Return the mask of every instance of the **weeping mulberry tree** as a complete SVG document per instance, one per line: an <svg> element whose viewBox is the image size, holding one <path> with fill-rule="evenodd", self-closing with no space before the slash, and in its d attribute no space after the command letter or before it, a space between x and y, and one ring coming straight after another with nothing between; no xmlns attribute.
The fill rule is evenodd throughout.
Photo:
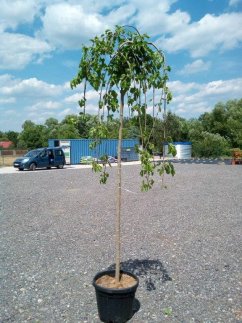
<svg viewBox="0 0 242 323"><path fill-rule="evenodd" d="M86 96L86 90L90 87L96 91L99 97L98 106L98 122L93 132L93 137L98 138L104 138L107 130L106 124L102 121L105 114L109 120L114 114L119 114L119 125L117 179L116 235L116 265L115 278L118 283L120 274L120 247L121 243L120 234L121 204L122 183L121 162L122 133L123 129L123 121L125 109L138 117L139 121L140 139L141 145L139 151L141 162L141 167L140 174L142 178L141 191L147 191L152 188L154 181L153 177L156 171L159 175L163 177L164 173L174 175L175 172L172 164L168 161L163 160L161 164L157 165L152 161L151 154L153 147L149 140L152 135L152 131L148 131L146 126L147 114L147 109L150 108L153 115L153 121L162 109L171 99L171 95L166 84L170 67L166 65L164 53L160 50L151 42L146 34L141 35L136 28L129 26L121 27L117 25L114 31L106 30L104 34L91 40L91 46L82 46L82 54L77 75L71 82L71 89L80 84L83 86L83 95L79 103L85 115L87 101ZM100 172L100 183L106 183L109 175L107 169L108 160L106 156L102 156L103 165L93 162L92 167L95 172ZM175 155L175 147L169 144L169 152ZM94 141L94 145L98 143L98 141Z"/></svg>

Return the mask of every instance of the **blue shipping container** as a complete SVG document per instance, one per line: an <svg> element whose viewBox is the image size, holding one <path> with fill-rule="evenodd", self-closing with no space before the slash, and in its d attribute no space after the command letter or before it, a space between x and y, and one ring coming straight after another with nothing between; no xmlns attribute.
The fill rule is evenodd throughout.
<svg viewBox="0 0 242 323"><path fill-rule="evenodd" d="M116 157L117 155L118 139L102 139L100 144L96 148L92 149L90 148L90 144L94 141L91 139L49 139L48 142L49 147L59 146L60 141L70 142L70 164L80 164L80 159L84 156L91 156L97 158L105 154ZM135 151L134 147L139 144L139 139L122 139L122 155L125 151L124 159L128 161L133 160L139 160L139 155ZM128 154L127 153L128 151L133 152Z"/></svg>

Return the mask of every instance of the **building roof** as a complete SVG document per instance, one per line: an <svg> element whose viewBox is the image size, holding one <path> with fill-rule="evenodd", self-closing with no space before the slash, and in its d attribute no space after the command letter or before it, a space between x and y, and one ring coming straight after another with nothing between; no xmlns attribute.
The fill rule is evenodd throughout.
<svg viewBox="0 0 242 323"><path fill-rule="evenodd" d="M10 147L13 143L10 141L0 141L0 147L6 149L10 148Z"/></svg>

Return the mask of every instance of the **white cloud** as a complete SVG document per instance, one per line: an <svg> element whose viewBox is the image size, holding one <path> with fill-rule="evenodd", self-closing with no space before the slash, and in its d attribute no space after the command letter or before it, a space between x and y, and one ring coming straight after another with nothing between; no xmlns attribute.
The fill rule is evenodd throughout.
<svg viewBox="0 0 242 323"><path fill-rule="evenodd" d="M198 91L201 89L201 85L195 82L183 83L185 82L177 81L171 81L173 82L168 82L168 86L171 90L172 92L177 94L184 93L184 94L189 92L191 92L189 93Z"/></svg>
<svg viewBox="0 0 242 323"><path fill-rule="evenodd" d="M187 74L185 75L193 74L205 71L208 71L211 65L211 61L205 62L201 59L199 59L194 61L190 64L186 64L182 70L178 72L181 74Z"/></svg>
<svg viewBox="0 0 242 323"><path fill-rule="evenodd" d="M203 56L214 50L219 49L222 51L236 48L242 40L242 13L230 13L217 16L206 14L200 21L185 25L181 29L176 31L170 38L160 39L159 43L169 52L176 52L180 50L189 50L193 58Z"/></svg>
<svg viewBox="0 0 242 323"><path fill-rule="evenodd" d="M63 86L64 89L69 90L71 89L70 84L70 82L65 82Z"/></svg>
<svg viewBox="0 0 242 323"><path fill-rule="evenodd" d="M79 112L77 107L70 107L66 108L62 100L58 101L41 101L36 103L31 106L28 106L24 108L24 117L22 123L26 120L30 119L31 120L37 124L41 124L45 123L46 119L50 118L51 117L58 119L60 122L66 115L71 114L76 114Z"/></svg>
<svg viewBox="0 0 242 323"><path fill-rule="evenodd" d="M59 95L62 91L63 90L62 86L47 83L37 79L38 78L31 78L22 80L11 78L7 84L8 85L2 85L2 87L0 87L0 94L7 96L22 97L22 99L31 98L38 99L41 97L51 97ZM5 78L6 78L10 76L5 76Z"/></svg>
<svg viewBox="0 0 242 323"><path fill-rule="evenodd" d="M84 11L82 5L71 5L68 3L58 3L51 5L47 6L44 16L42 18L43 24L43 28L40 34L43 38L47 39L50 43L61 48L72 49L81 48L82 42L86 41L91 37L103 31L107 25L102 18L98 13L88 13Z"/></svg>
<svg viewBox="0 0 242 323"><path fill-rule="evenodd" d="M79 100L81 100L82 96L80 93L75 93L75 94L68 96L64 99L65 102L70 103L78 103Z"/></svg>
<svg viewBox="0 0 242 323"><path fill-rule="evenodd" d="M137 9L144 13L149 11L152 12L152 11L155 12L155 8L158 10L156 11L162 12L164 13L169 11L172 4L178 1L179 0L167 0L159 1L159 2L156 0L149 0L149 2L146 1L148 0L131 0L129 2L136 6Z"/></svg>
<svg viewBox="0 0 242 323"><path fill-rule="evenodd" d="M100 0L51 0L51 5L57 4L61 4L66 3L73 6L80 5L80 2L82 7L87 13L98 13L110 10L112 10L112 8L116 8L123 5L128 1L126 0L114 0L116 1L104 0L100 1ZM35 1L39 1L46 6L50 5L50 0L37 0ZM132 3L133 0L131 0Z"/></svg>
<svg viewBox="0 0 242 323"><path fill-rule="evenodd" d="M107 1L85 0L81 1L73 0L66 1L62 0L51 1L53 2L44 1L46 7L45 12L41 18L43 23L43 28L36 34L47 41L55 47L67 49L80 49L82 44L86 42L94 36L100 34L107 28L112 28L117 24L122 24L135 25L141 32L145 32L152 36L161 36L157 42L160 47L170 52L175 52L181 50L187 50L191 53L192 57L200 57L205 55L211 51L216 49L227 50L234 48L242 41L242 13L226 13L219 16L215 16L208 14L196 22L191 22L191 16L185 11L178 10L170 13L171 5L178 0L166 0L157 3L157 0L150 0L148 3L144 0L121 0L113 2ZM230 0L231 4L236 1L238 0Z"/></svg>
<svg viewBox="0 0 242 323"><path fill-rule="evenodd" d="M28 118L24 119L23 124L25 120L30 120L37 124L44 124L46 120L47 119L53 117L58 119L56 114L52 113L54 112L47 111L43 111L41 114L36 111L36 112L33 111L28 113Z"/></svg>
<svg viewBox="0 0 242 323"><path fill-rule="evenodd" d="M185 26L190 22L190 16L188 13L178 10L173 13L169 14L161 10L162 5L151 8L144 8L143 10L139 8L138 13L135 18L134 21L140 31L147 33L152 36L163 35L167 33L175 33L181 29Z"/></svg>
<svg viewBox="0 0 242 323"><path fill-rule="evenodd" d="M93 100L97 101L99 98L99 94L94 90L89 90L88 92L87 90L86 96L87 100Z"/></svg>
<svg viewBox="0 0 242 323"><path fill-rule="evenodd" d="M221 80L210 82L206 84L188 83L184 83L177 81L173 82L169 82L168 86L171 90L173 94L173 99L169 106L172 111L184 117L198 117L202 113L212 110L215 104L221 101L225 101L233 99L241 99L242 78L236 78L238 79L225 80Z"/></svg>
<svg viewBox="0 0 242 323"><path fill-rule="evenodd" d="M26 111L33 112L39 112L40 110L42 114L43 112L44 111L49 111L56 110L61 108L61 104L60 102L52 101L41 101L39 102L38 102L29 107L25 108Z"/></svg>
<svg viewBox="0 0 242 323"><path fill-rule="evenodd" d="M21 34L1 33L0 40L4 47L0 49L0 69L19 69L23 68L32 61L41 62L53 51L55 47L65 49L80 49L82 44L94 36L101 33L107 28L112 28L117 24L133 24L142 32L146 32L152 36L160 37L157 43L161 48L171 52L176 52L182 50L188 50L194 58L201 57L214 50L229 50L237 47L242 40L242 13L226 13L219 16L208 14L196 22L191 22L191 16L187 12L179 10L170 13L172 4L178 0L165 0L158 2L154 0L147 1L143 0L117 0L113 2L109 0L100 1L94 0L55 0L13 0L10 5L8 0L1 0L0 29L9 28L13 29L22 24L32 22L37 15L41 18L43 25L40 30L35 32L36 38ZM229 5L237 5L240 0L230 0Z"/></svg>
<svg viewBox="0 0 242 323"><path fill-rule="evenodd" d="M88 90L86 93L86 98L89 103L90 103L90 100L93 104L95 103L97 108L97 103L99 98L99 94L94 90ZM68 103L73 103L78 104L78 101L82 99L83 97L83 92L77 92L79 93L75 93L72 95L68 96L63 100Z"/></svg>
<svg viewBox="0 0 242 323"><path fill-rule="evenodd" d="M26 23L31 23L39 9L38 2L34 0L10 0L12 1L6 0L1 0L1 3L0 8L1 6L0 15L0 30L5 30L6 28L10 28L15 29L18 25Z"/></svg>
<svg viewBox="0 0 242 323"><path fill-rule="evenodd" d="M62 120L63 116L65 116L68 111L71 113L78 113L80 109L77 103L73 104L69 103L67 107L64 98L70 96L73 92L67 84L53 84L45 82L36 78L23 79L19 79L9 74L0 75L0 109L1 113L0 124L0 129L4 131L11 129L19 131L21 130L21 126L25 120L31 120L36 123L44 123L47 118L52 117ZM15 111L15 113L9 119L9 111ZM9 107L11 103L11 109L7 108L6 103ZM14 101L19 103L14 105Z"/></svg>
<svg viewBox="0 0 242 323"><path fill-rule="evenodd" d="M105 20L108 24L109 25L123 25L132 18L132 17L136 12L136 7L131 4L127 4L114 9L106 16L105 15Z"/></svg>
<svg viewBox="0 0 242 323"><path fill-rule="evenodd" d="M0 87L9 82L12 82L13 78L14 77L10 74L4 74L0 75Z"/></svg>
<svg viewBox="0 0 242 323"><path fill-rule="evenodd" d="M94 102L88 101L86 107L86 112L90 114L97 115L98 111L98 107L97 102ZM80 108L79 107L78 112L80 112Z"/></svg>
<svg viewBox="0 0 242 323"><path fill-rule="evenodd" d="M67 115L70 114L77 113L77 111L74 111L74 110L70 108L67 108L65 109L60 112L59 112L58 116L62 118L63 118Z"/></svg>
<svg viewBox="0 0 242 323"><path fill-rule="evenodd" d="M22 69L28 64L32 61L39 58L46 53L50 52L52 49L50 45L44 41L28 36L22 34L4 33L0 33L0 42L2 45L0 48L0 69Z"/></svg>
<svg viewBox="0 0 242 323"><path fill-rule="evenodd" d="M239 79L227 80L222 80L210 82L209 83L205 85L205 90L206 94L211 95L221 95L219 94L225 95L229 95L233 97L238 97L238 93L241 97L242 79L242 78L237 78Z"/></svg>
<svg viewBox="0 0 242 323"><path fill-rule="evenodd" d="M242 41L242 13L226 13L219 16L215 16L208 14L196 22L191 22L191 18L188 13L180 10L170 13L171 6L176 0L170 1L166 0L159 3L155 0L150 0L148 4L143 0L130 0L128 3L120 0L116 6L110 1L103 2L93 1L88 5L86 1L82 1L80 5L79 1L59 2L51 5L47 4L46 10L44 16L42 17L43 27L40 34L45 39L55 46L68 49L73 49L80 48L82 43L87 41L95 35L103 32L106 28L112 27L117 24L131 24L136 26L142 32L146 32L153 36L161 36L157 42L160 47L170 52L175 52L181 50L187 50L191 53L192 57L200 57L205 55L214 50L218 49L223 51L233 49Z"/></svg>
<svg viewBox="0 0 242 323"><path fill-rule="evenodd" d="M53 4L46 3L46 8L44 16L42 18L43 24L43 28L38 34L55 46L68 49L78 49L84 43L94 36L100 34L107 28L113 28L116 24L125 25L136 25L141 32L146 32L152 35L158 35L167 32L174 32L190 22L190 16L185 12L178 11L168 15L171 5L178 0L164 0L158 4L156 0L145 1L143 0L132 0L128 1L122 0L113 2L109 1L90 1L84 0L82 1L57 1Z"/></svg>

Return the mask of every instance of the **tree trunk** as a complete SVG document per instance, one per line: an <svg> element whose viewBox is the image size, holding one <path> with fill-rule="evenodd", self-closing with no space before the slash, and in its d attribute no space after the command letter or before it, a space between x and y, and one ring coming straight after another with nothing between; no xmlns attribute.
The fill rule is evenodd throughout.
<svg viewBox="0 0 242 323"><path fill-rule="evenodd" d="M124 99L124 93L121 89L120 96L120 116L119 121L120 119L119 128L118 149L118 154L117 175L117 195L116 216L116 262L115 277L116 283L118 283L120 279L120 255L121 243L121 239L120 235L121 235L120 229L121 225L121 190L122 186L121 161L121 149L122 143L123 121Z"/></svg>

